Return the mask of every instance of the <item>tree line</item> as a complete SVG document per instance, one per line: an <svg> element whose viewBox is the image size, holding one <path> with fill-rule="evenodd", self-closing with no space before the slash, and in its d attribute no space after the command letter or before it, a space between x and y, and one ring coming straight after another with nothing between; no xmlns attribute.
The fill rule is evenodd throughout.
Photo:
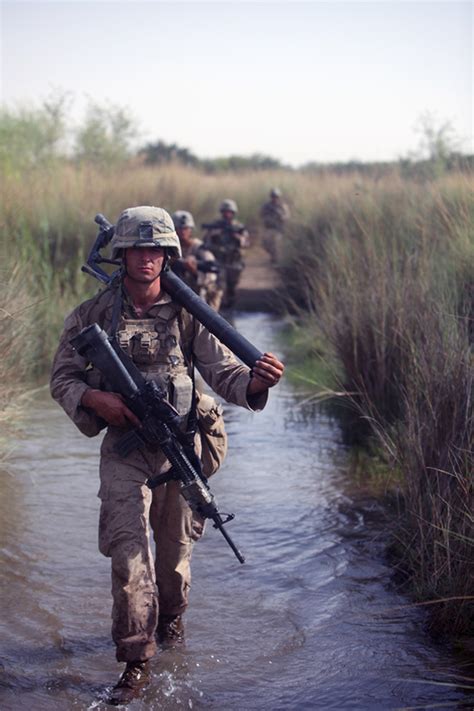
<svg viewBox="0 0 474 711"><path fill-rule="evenodd" d="M450 123L439 124L429 113L421 116L418 122L419 142L418 149L396 161L377 162L351 161L327 163L310 161L298 168L293 168L274 157L261 153L222 156L213 158L201 158L185 147L159 139L140 144L140 134L136 120L127 108L90 100L79 124L73 125L70 116L70 98L65 94L56 94L43 100L38 106L0 107L0 169L9 174L37 167L41 168L59 160L91 164L105 169L132 160L148 165L161 166L172 163L195 168L209 174L253 170L284 170L314 174L360 174L376 178L390 174L396 166L407 177L436 177L446 172L466 172L474 169L474 155L468 155L459 150L457 139Z"/></svg>

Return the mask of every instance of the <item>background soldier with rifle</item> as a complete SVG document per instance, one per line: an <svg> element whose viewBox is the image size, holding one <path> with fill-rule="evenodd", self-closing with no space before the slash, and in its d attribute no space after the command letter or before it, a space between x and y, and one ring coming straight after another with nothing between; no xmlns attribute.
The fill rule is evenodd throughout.
<svg viewBox="0 0 474 711"><path fill-rule="evenodd" d="M108 427L101 447L99 549L112 560L113 632L117 660L127 664L108 701L116 706L138 696L148 679L148 660L155 654L157 642L172 643L183 639L182 613L186 610L190 583L190 560L193 543L202 535L205 516L213 519L222 531L223 521L199 467L200 442L193 423L196 400L193 375L194 364L207 383L224 399L252 410L264 408L269 388L278 383L284 367L272 353L259 354L247 341L243 345L244 359L251 362L251 369L237 361L230 351L190 313L202 314L211 329L240 352L243 340L227 323L181 283L175 275L166 273L166 262L182 253L170 215L159 207L135 207L123 211L115 227L103 226L102 233L111 239L113 260L122 259L122 269L111 279L97 265L101 260L99 239L84 270L109 283L107 288L79 306L68 316L52 368L51 393L82 432L91 437ZM89 338L91 325L99 340L107 334L115 354L127 353L123 365L132 362L133 385L121 387L113 360L97 361L97 340ZM149 538L151 527L156 545L156 561L152 560ZM151 489L149 479L158 477L161 485ZM189 310L182 307L188 291L191 295ZM121 391L111 392L111 383Z"/></svg>
<svg viewBox="0 0 474 711"><path fill-rule="evenodd" d="M271 257L272 263L277 263L280 257L284 234L290 217L290 211L287 203L283 201L281 190L276 187L271 189L269 196L271 198L261 206L260 215L265 229L262 242L264 247Z"/></svg>
<svg viewBox="0 0 474 711"><path fill-rule="evenodd" d="M242 250L250 245L248 232L244 225L235 219L238 210L236 202L230 199L225 199L220 206L221 218L211 223L206 223L201 226L206 230L204 237L204 244L215 256L219 264L219 282L224 292L222 302L223 308L232 308L235 302L236 290L243 269L245 265L242 254Z"/></svg>
<svg viewBox="0 0 474 711"><path fill-rule="evenodd" d="M210 250L205 248L202 241L192 235L195 225L192 213L182 210L173 213L172 217L181 246L182 257L173 261L172 269L184 282L198 294L214 309L218 312L222 301L223 289L218 283L218 277L219 267L214 255Z"/></svg>

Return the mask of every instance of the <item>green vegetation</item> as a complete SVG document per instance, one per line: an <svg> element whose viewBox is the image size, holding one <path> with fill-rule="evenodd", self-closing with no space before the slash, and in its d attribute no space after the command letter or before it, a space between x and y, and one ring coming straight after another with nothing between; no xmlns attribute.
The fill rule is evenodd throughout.
<svg viewBox="0 0 474 711"><path fill-rule="evenodd" d="M354 415L346 429L352 440L383 453L384 468L391 467L403 506L394 547L397 563L419 600L435 601L437 629L452 632L467 631L472 621L473 500L472 322L473 314L473 236L474 202L468 158L456 162L456 153L442 151L438 140L436 154L383 167L383 171L318 167L299 171L249 162L236 172L231 159L212 170L174 150L162 144L153 160L150 151L132 156L133 122L118 109L93 108L68 144L64 103L60 99L38 110L0 111L2 202L0 209L2 271L0 277L0 423L12 422L23 379L28 373L45 378L65 313L81 299L93 294L99 286L79 270L96 232L93 217L100 210L113 222L124 207L135 204L157 204L169 210L190 209L198 224L213 217L223 196L237 199L241 219L252 228L270 186L280 185L295 215L280 267L304 359L292 372L314 398L336 391L350 403Z"/></svg>

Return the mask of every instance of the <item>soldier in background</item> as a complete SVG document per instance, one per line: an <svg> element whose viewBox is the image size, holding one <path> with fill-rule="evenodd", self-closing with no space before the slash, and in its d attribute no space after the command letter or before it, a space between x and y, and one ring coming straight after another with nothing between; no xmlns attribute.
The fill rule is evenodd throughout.
<svg viewBox="0 0 474 711"><path fill-rule="evenodd" d="M215 310L219 311L223 294L223 290L218 281L219 266L213 253L205 247L202 241L192 235L195 225L192 213L182 210L178 210L171 215L181 245L182 257L173 261L171 267L176 274Z"/></svg>
<svg viewBox="0 0 474 711"><path fill-rule="evenodd" d="M260 215L265 229L262 243L264 247L269 254L273 263L277 262L280 255L282 239L285 231L286 225L290 217L290 211L288 206L282 199L282 194L280 188L272 188L269 195L270 199L261 208Z"/></svg>
<svg viewBox="0 0 474 711"><path fill-rule="evenodd" d="M249 235L244 225L235 219L238 209L236 202L231 199L225 199L220 206L221 218L211 223L201 225L206 231L204 238L204 244L215 256L219 265L219 275L218 282L223 290L222 306L226 308L234 307L237 286L243 269L245 265L243 259L242 250L249 246Z"/></svg>

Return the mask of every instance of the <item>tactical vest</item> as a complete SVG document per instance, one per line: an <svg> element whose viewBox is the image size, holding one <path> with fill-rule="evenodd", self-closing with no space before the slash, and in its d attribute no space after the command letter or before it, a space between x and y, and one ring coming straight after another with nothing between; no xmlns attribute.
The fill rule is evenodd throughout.
<svg viewBox="0 0 474 711"><path fill-rule="evenodd" d="M155 318L137 319L121 316L116 331L116 337L120 346L131 358L145 377L155 380L165 387L169 400L181 416L189 415L193 397L193 383L189 373L181 343L182 339L179 323L179 317L180 307L173 304L163 304Z"/></svg>

